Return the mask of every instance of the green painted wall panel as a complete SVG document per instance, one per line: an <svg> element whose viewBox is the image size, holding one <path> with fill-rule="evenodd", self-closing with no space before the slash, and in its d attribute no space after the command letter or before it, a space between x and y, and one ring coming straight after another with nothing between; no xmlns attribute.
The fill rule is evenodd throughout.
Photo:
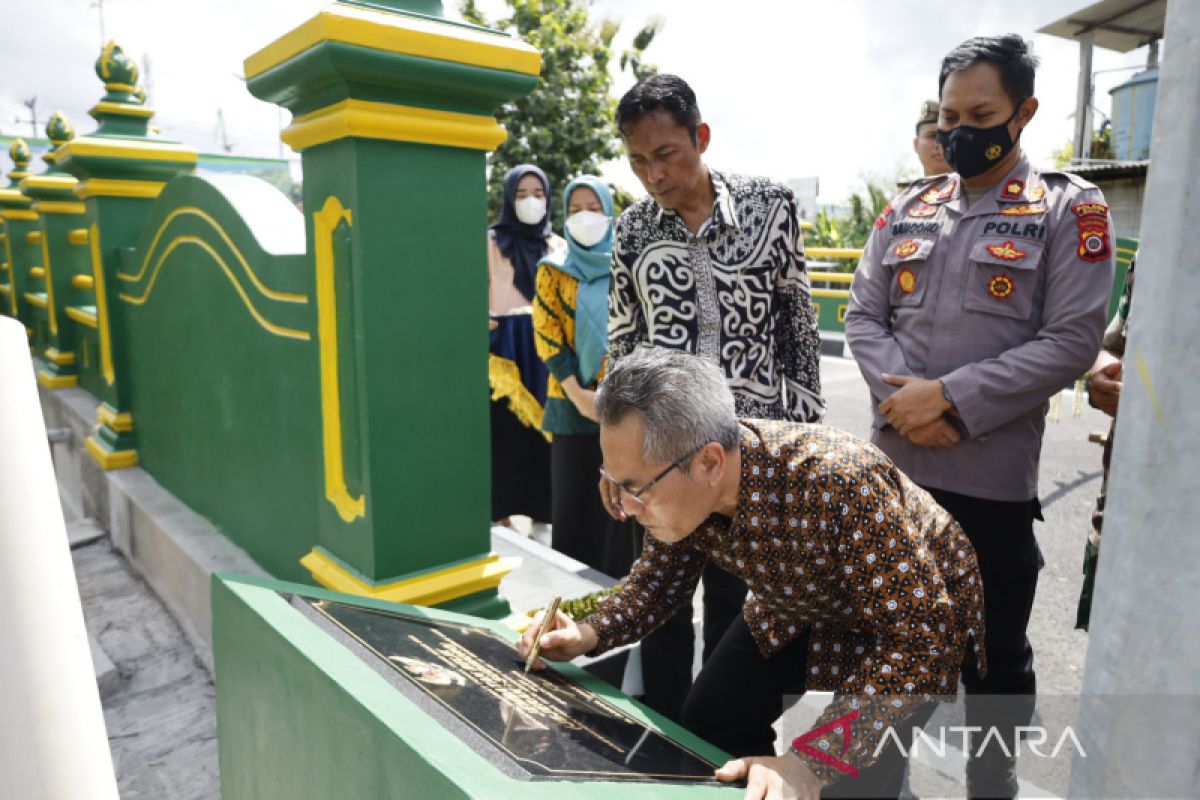
<svg viewBox="0 0 1200 800"><path fill-rule="evenodd" d="M430 609L383 603L279 582L215 575L213 588L214 654L218 685L218 734L223 800L298 800L302 798L519 798L533 800L561 800L565 798L667 798L736 798L742 789L683 785L548 781L531 782L509 779L407 699L370 668L275 593L281 591L487 626L511 641L516 635L501 625ZM648 723L717 764L728 756L683 729L634 703L615 689L568 664L561 670L626 712Z"/></svg>
<svg viewBox="0 0 1200 800"><path fill-rule="evenodd" d="M129 382L138 438L139 462L165 487L214 524L274 575L296 579L308 578L297 562L314 544L320 451L319 394L314 347L312 281L304 255L275 255L265 252L217 185L253 179L183 177L168 185L153 208L136 252L120 278L122 306L129 340ZM238 258L239 253L267 289L308 297L307 304L274 301L257 290ZM311 337L306 341L270 332L254 317L256 313L267 323ZM129 279L145 268L140 280Z"/></svg>

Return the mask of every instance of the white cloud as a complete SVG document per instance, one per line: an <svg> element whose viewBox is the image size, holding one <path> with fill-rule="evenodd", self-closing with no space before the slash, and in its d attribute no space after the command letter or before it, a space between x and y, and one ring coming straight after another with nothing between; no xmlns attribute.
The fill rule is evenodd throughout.
<svg viewBox="0 0 1200 800"><path fill-rule="evenodd" d="M1014 31L1032 39L1042 59L1037 88L1042 109L1022 141L1036 163L1048 163L1050 152L1071 137L1079 52L1073 43L1033 34L1033 30L1084 5L1084 0L1044 0L1036 4L976 0L968 6L957 0L897 3L883 0L745 0L722 4L692 0L595 0L594 14L624 20L620 48L650 16L662 17L666 25L646 55L662 69L678 73L693 85L715 137L707 160L716 167L777 177L820 176L823 202L842 200L863 174L889 174L906 165L916 169L910 148L913 121L922 100L936 96L937 70L943 53L972 35ZM150 55L153 105L164 135L210 151L219 149L216 112L221 108L235 153L272 156L279 152L278 131L289 115L251 97L239 78L244 58L328 5L322 0L210 0L202 4L168 0L104 0L106 32L139 61ZM97 9L84 0L44 0L23 5L20 15L9 15L0 35L0 131L25 134L29 127L12 121L27 114L20 101L37 94L43 123L52 108L63 108L83 133L94 127L84 113L103 93L92 67L101 46ZM1121 55L1097 49L1094 70L1142 63L1144 52ZM1108 113L1107 89L1129 76L1128 72L1098 75L1097 106ZM632 189L639 189L624 164L613 164L609 177ZM489 13L500 7L499 0L480 3ZM632 81L622 75L616 87L622 92Z"/></svg>

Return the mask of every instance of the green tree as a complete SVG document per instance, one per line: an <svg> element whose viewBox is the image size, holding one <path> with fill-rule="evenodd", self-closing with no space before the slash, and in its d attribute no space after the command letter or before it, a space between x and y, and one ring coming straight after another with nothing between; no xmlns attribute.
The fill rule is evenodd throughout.
<svg viewBox="0 0 1200 800"><path fill-rule="evenodd" d="M464 0L461 9L464 19L479 25L514 33L542 53L542 67L538 86L530 95L503 106L496 115L508 132L508 138L489 158L489 214L496 219L503 201L503 177L515 164L534 163L545 172L551 184L550 204L554 226L560 227L564 214L559 194L572 177L582 173L599 174L602 164L620 156L619 139L613 119L617 100L612 94L613 43L621 24L611 19L590 20L588 0L507 0L509 15L495 20L486 19L473 0ZM644 54L662 25L656 18L647 23L634 38L631 48L619 55L619 65L639 79L658 70L644 60ZM617 191L618 206L622 207L630 198Z"/></svg>

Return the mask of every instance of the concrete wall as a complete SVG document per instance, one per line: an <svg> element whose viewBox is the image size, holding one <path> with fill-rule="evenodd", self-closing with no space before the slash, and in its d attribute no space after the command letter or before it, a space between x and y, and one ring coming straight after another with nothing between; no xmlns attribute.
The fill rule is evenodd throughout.
<svg viewBox="0 0 1200 800"><path fill-rule="evenodd" d="M1197 534L1196 488L1200 426L1195 389L1200 371L1200 320L1195 309L1200 283L1193 240L1200 221L1195 187L1200 186L1200 162L1194 157L1200 124L1200 2L1170 2L1167 7L1165 61L1161 75L1140 256L1094 605L1078 729L1089 758L1075 760L1070 789L1072 797L1194 797L1200 773L1200 630L1195 618L1200 602L1200 538Z"/></svg>

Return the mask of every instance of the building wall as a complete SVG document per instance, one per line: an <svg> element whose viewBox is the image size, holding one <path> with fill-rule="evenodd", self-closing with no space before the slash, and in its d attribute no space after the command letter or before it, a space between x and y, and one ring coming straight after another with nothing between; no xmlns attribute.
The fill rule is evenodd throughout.
<svg viewBox="0 0 1200 800"><path fill-rule="evenodd" d="M1088 178L1102 190L1108 203L1113 218L1117 237L1140 238L1140 232L1146 177L1122 178L1107 180L1097 177Z"/></svg>

